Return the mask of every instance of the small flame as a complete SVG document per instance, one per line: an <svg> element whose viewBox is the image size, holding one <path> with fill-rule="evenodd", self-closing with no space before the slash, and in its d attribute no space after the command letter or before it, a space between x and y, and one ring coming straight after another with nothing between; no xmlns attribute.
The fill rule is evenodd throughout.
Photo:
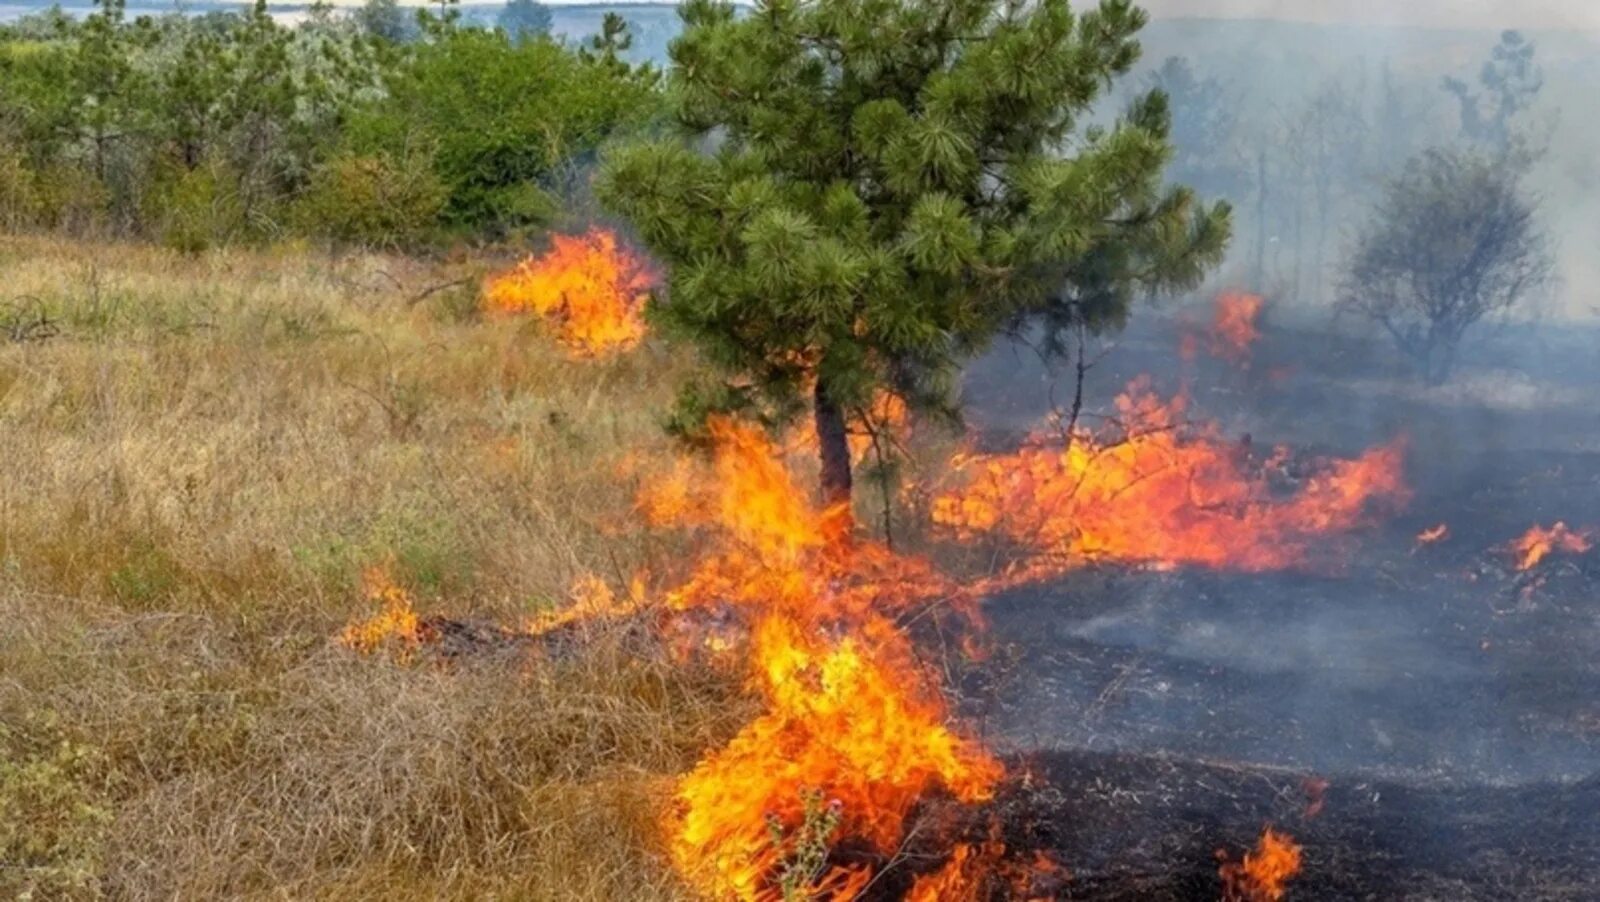
<svg viewBox="0 0 1600 902"><path fill-rule="evenodd" d="M1516 565L1519 572L1531 570L1551 554L1558 551L1573 554L1583 554L1593 548L1592 529L1571 529L1563 522L1558 522L1548 528L1535 525L1510 545L1510 549L1516 558Z"/></svg>
<svg viewBox="0 0 1600 902"><path fill-rule="evenodd" d="M848 434L847 439L853 463L860 464L873 452L875 443L888 443L882 450L890 450L896 442L902 441L908 433L909 415L907 404L901 396L886 390L878 390L865 409L850 411L847 417ZM814 421L808 418L799 423L785 447L792 453L815 453L819 446Z"/></svg>
<svg viewBox="0 0 1600 902"><path fill-rule="evenodd" d="M1218 297L1210 335L1210 350L1214 356L1238 365L1246 364L1250 359L1252 348L1261 335L1256 321L1263 307L1263 299L1258 295L1235 292L1227 292Z"/></svg>
<svg viewBox="0 0 1600 902"><path fill-rule="evenodd" d="M1005 888L1004 898L1034 902L1058 898L1057 890L1070 877L1065 868L1044 852L1036 850L1029 861L1007 859L1007 846L1000 840L999 822L991 822L989 838L982 843L958 843L939 870L917 876L905 898L907 902L977 902L995 897L995 889Z"/></svg>
<svg viewBox="0 0 1600 902"><path fill-rule="evenodd" d="M1223 902L1276 902L1284 897L1288 881L1298 874L1302 865L1301 847L1285 834L1268 827L1261 836L1254 851L1246 854L1240 863L1225 861L1218 870L1224 887Z"/></svg>
<svg viewBox="0 0 1600 902"><path fill-rule="evenodd" d="M641 259L621 247L613 231L595 227L582 236L553 235L551 249L539 258L530 257L510 271L490 279L484 287L484 307L498 313L532 313L546 318L558 339L580 356L593 357L628 350L637 345L647 333L642 311L656 277Z"/></svg>
<svg viewBox="0 0 1600 902"><path fill-rule="evenodd" d="M524 633L537 636L578 623L601 619L611 619L624 617L640 610L646 602L645 590L642 579L635 578L630 584L628 596L619 598L605 581L590 573L577 578L571 589L571 603L563 608L540 613L524 623Z"/></svg>
<svg viewBox="0 0 1600 902"><path fill-rule="evenodd" d="M393 642L402 658L408 656L432 637L433 629L422 622L416 613L410 595L392 580L386 568L373 566L364 571L362 579L364 597L380 606L379 612L370 618L347 625L338 636L339 644L364 654L370 654Z"/></svg>
<svg viewBox="0 0 1600 902"><path fill-rule="evenodd" d="M1441 523L1437 525L1423 530L1417 534L1416 541L1418 545L1432 545L1449 537L1449 528L1447 524Z"/></svg>
<svg viewBox="0 0 1600 902"><path fill-rule="evenodd" d="M956 846L947 862L940 870L917 877L906 897L906 902L977 902L982 881L995 870L1005 846L993 842L981 844L962 843Z"/></svg>

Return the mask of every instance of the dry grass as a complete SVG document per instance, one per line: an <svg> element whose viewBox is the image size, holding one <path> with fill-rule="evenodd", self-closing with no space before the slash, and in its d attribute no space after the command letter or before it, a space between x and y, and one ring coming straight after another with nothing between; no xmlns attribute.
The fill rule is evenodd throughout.
<svg viewBox="0 0 1600 902"><path fill-rule="evenodd" d="M651 348L611 363L573 364L533 329L471 317L473 282L413 301L427 287L476 274L465 264L431 265L385 257L327 259L302 250L182 258L145 248L0 238L0 301L42 306L63 332L48 341L0 344L0 662L0 893L124 897L671 899L678 890L659 858L655 819L664 782L734 726L740 710L722 678L636 659L613 637L599 636L584 657L518 669L484 664L439 668L357 658L327 641L343 622L366 611L355 586L362 566L385 561L430 611L509 620L558 602L580 572L622 573L649 562L649 548L608 528L626 517L632 492L611 466L625 449L666 450L656 421L681 364Z"/></svg>

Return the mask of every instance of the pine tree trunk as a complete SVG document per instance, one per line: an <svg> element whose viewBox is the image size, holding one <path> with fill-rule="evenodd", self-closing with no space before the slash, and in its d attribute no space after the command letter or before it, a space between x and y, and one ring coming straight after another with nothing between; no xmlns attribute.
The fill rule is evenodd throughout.
<svg viewBox="0 0 1600 902"><path fill-rule="evenodd" d="M819 378L814 393L815 426L820 448L821 466L821 483L824 503L830 506L841 503L849 504L852 492L852 478L850 454L844 414L828 393L825 381Z"/></svg>

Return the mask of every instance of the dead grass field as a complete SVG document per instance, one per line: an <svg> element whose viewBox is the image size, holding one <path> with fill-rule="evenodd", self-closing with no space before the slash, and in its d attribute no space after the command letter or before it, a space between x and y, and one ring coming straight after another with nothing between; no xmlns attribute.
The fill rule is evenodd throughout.
<svg viewBox="0 0 1600 902"><path fill-rule="evenodd" d="M403 898L658 899L680 893L660 858L654 818L667 779L737 727L744 709L727 679L631 658L619 642L599 635L588 655L526 668L410 666L356 655L329 642L342 624L367 612L357 587L362 567L383 562L432 612L508 621L561 602L578 573L624 574L651 560L650 544L612 529L628 514L632 491L612 465L626 449L666 453L657 419L683 363L652 347L608 363L572 363L533 327L475 317L476 270L466 263L427 264L382 256L331 258L301 249L179 257L151 248L0 238L0 327L42 310L61 333L42 340L0 342L0 896L110 898ZM465 284L417 298L430 287L465 278Z"/></svg>

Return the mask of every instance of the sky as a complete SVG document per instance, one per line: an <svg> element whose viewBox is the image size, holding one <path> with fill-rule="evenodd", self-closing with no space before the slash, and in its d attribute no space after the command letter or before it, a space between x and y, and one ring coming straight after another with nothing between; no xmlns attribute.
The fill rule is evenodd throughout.
<svg viewBox="0 0 1600 902"><path fill-rule="evenodd" d="M1600 31L1600 0L1418 0L1142 0L1140 4L1158 18L1186 16L1203 17L1260 18L1327 23L1389 24L1434 27L1549 29Z"/></svg>

